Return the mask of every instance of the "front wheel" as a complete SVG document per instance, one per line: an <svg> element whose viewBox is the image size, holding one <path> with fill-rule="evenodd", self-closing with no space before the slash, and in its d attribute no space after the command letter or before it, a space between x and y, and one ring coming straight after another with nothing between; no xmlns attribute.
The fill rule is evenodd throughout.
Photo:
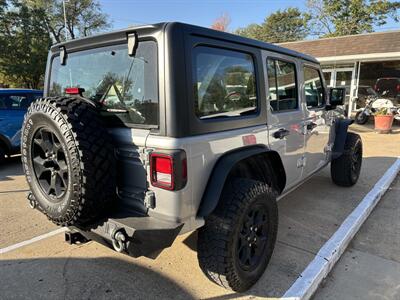
<svg viewBox="0 0 400 300"><path fill-rule="evenodd" d="M268 185L261 182L243 178L237 178L227 183L216 210L206 218L205 226L199 230L198 241L198 257L200 266L202 270L210 280L223 287L239 292L249 289L262 275L271 257L276 240L278 224L278 213L276 201L276 193Z"/></svg>
<svg viewBox="0 0 400 300"><path fill-rule="evenodd" d="M358 111L355 116L355 119L356 123L362 125L367 123L369 119L369 116L363 111Z"/></svg>
<svg viewBox="0 0 400 300"><path fill-rule="evenodd" d="M354 185L358 180L360 174L362 162L362 142L361 137L357 134L348 131L345 143L344 148L343 154L339 157L335 159L331 162L331 177L334 183L340 186L346 186L346 187Z"/></svg>

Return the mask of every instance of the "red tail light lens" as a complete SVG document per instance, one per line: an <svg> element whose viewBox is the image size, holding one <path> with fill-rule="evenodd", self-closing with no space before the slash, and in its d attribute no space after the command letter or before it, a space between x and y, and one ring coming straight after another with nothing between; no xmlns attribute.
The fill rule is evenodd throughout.
<svg viewBox="0 0 400 300"><path fill-rule="evenodd" d="M150 163L151 183L153 186L169 190L177 190L181 189L185 186L187 179L187 162L184 151L172 151L168 153L151 153L150 158Z"/></svg>
<svg viewBox="0 0 400 300"><path fill-rule="evenodd" d="M71 95L79 95L83 96L82 95L85 90L82 88L75 87L65 88L65 93Z"/></svg>
<svg viewBox="0 0 400 300"><path fill-rule="evenodd" d="M400 92L400 85L399 83L396 87L397 92Z"/></svg>

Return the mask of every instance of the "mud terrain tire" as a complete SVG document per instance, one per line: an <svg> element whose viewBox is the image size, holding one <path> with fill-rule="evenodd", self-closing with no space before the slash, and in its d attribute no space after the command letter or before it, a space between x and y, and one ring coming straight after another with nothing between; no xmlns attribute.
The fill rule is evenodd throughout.
<svg viewBox="0 0 400 300"><path fill-rule="evenodd" d="M23 168L29 185L37 204L38 209L44 213L50 220L59 225L86 225L94 221L115 200L115 181L116 165L112 141L94 105L80 98L66 97L48 97L33 102L26 113L22 129L22 136L21 151Z"/></svg>
<svg viewBox="0 0 400 300"><path fill-rule="evenodd" d="M245 178L236 178L227 183L217 207L213 213L206 218L205 224L198 232L198 258L201 269L210 280L225 288L240 292L247 290L261 277L271 257L276 240L278 224L278 212L276 200L277 193L265 183Z"/></svg>

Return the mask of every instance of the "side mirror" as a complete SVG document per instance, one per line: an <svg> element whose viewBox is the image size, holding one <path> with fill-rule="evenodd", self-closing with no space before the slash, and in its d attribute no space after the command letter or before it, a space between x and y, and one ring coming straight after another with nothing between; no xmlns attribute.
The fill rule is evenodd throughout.
<svg viewBox="0 0 400 300"><path fill-rule="evenodd" d="M327 108L330 109L334 109L338 106L340 105L344 105L345 100L346 90L345 88L330 88L329 93L329 100Z"/></svg>

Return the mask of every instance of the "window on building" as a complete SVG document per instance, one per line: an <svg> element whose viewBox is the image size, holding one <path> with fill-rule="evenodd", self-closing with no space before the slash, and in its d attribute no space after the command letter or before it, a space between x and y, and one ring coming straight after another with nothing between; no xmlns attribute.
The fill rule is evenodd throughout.
<svg viewBox="0 0 400 300"><path fill-rule="evenodd" d="M360 68L360 74L357 95L358 99L357 104L358 107L364 107L367 97L375 97L384 98L392 101L394 105L400 105L400 60L392 60L394 61L374 62L362 62Z"/></svg>
<svg viewBox="0 0 400 300"><path fill-rule="evenodd" d="M297 98L298 91L296 79L296 69L294 63L284 61L276 59L268 59L267 62L268 88L268 97L270 104L271 109L275 112L282 111L292 110L298 108L298 96Z"/></svg>
<svg viewBox="0 0 400 300"><path fill-rule="evenodd" d="M304 84L305 88L304 89L307 108L319 108L325 106L325 97L324 90L320 73L317 69L305 66L304 69Z"/></svg>
<svg viewBox="0 0 400 300"><path fill-rule="evenodd" d="M253 59L251 55L245 53L234 51L201 46L194 49L194 53L193 64L195 112L198 117L202 119L225 117L236 117L255 113L257 109L256 76Z"/></svg>

